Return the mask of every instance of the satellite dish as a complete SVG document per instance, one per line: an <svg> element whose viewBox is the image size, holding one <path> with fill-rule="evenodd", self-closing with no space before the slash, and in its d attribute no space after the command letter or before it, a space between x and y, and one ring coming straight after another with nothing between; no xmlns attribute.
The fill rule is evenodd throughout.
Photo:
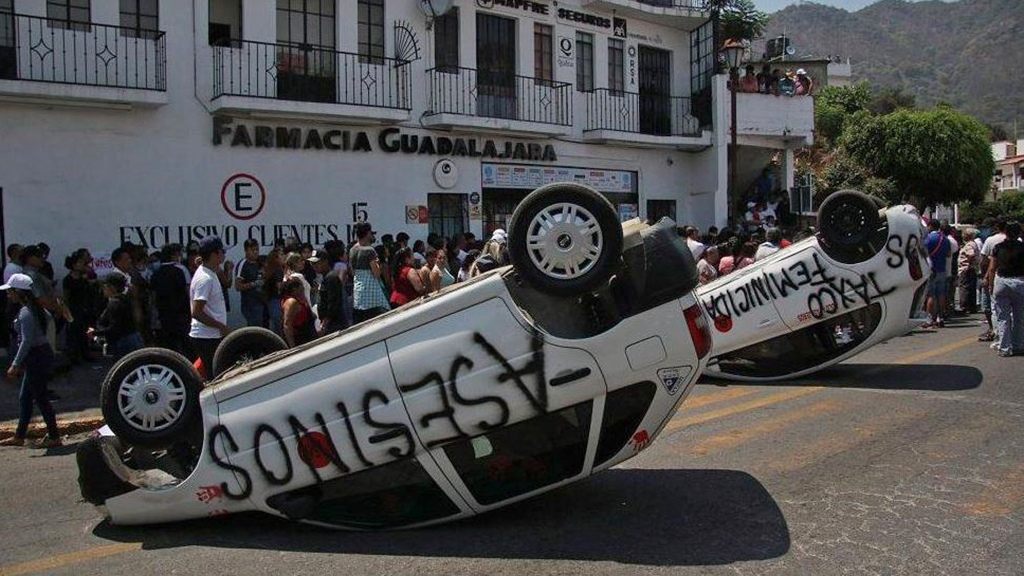
<svg viewBox="0 0 1024 576"><path fill-rule="evenodd" d="M419 3L420 10L429 18L435 18L443 15L452 9L454 0L420 0Z"/></svg>
<svg viewBox="0 0 1024 576"><path fill-rule="evenodd" d="M795 50L794 46L790 45L787 45L785 49L785 53L790 56L794 55L796 51Z"/></svg>

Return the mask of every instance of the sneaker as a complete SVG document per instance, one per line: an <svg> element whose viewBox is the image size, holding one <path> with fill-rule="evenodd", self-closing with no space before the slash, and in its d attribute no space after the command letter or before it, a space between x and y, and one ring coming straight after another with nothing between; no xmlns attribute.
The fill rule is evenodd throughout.
<svg viewBox="0 0 1024 576"><path fill-rule="evenodd" d="M35 447L40 448L48 448L62 446L63 444L61 438L51 438L47 436L40 440L35 443Z"/></svg>
<svg viewBox="0 0 1024 576"><path fill-rule="evenodd" d="M1011 351L998 350L996 354L1000 357L1010 357L1014 356L1014 355Z"/></svg>
<svg viewBox="0 0 1024 576"><path fill-rule="evenodd" d="M995 334L991 332L986 332L979 336L978 339L979 342L991 342L995 340Z"/></svg>
<svg viewBox="0 0 1024 576"><path fill-rule="evenodd" d="M989 347L991 348L989 349L998 350L999 348L999 343L997 342L992 342Z"/></svg>
<svg viewBox="0 0 1024 576"><path fill-rule="evenodd" d="M23 437L12 436L12 437L0 441L0 446L24 446L25 442L25 438Z"/></svg>
<svg viewBox="0 0 1024 576"><path fill-rule="evenodd" d="M936 323L937 327L942 328L946 327L945 326L945 320L940 318Z"/></svg>

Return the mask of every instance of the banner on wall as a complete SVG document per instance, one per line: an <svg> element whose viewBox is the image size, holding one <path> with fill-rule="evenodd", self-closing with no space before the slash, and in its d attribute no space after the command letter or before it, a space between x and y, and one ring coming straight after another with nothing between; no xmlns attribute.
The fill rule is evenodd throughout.
<svg viewBox="0 0 1024 576"><path fill-rule="evenodd" d="M633 193L637 191L636 173L630 171L608 170L581 168L518 165L494 164L484 163L482 167L482 187L534 189L546 184L557 182L578 182L602 192L625 193Z"/></svg>

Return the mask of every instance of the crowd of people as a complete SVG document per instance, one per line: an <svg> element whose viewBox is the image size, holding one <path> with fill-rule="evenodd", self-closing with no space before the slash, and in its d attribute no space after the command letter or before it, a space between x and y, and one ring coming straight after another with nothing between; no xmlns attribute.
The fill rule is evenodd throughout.
<svg viewBox="0 0 1024 576"><path fill-rule="evenodd" d="M815 85L814 81L802 67L795 71L791 69L784 71L779 68L772 69L769 63L764 63L760 72L756 72L755 65L749 64L745 67L744 75L740 78L738 92L769 94L777 96L797 96L812 95Z"/></svg>
<svg viewBox="0 0 1024 576"><path fill-rule="evenodd" d="M933 220L929 224L929 232L923 244L932 265L932 275L929 281L927 308L931 320L925 327L943 328L949 316L982 312L987 329L978 339L989 343L999 356L1006 357L1024 354L1024 245L1021 241L1021 225L1016 222L1008 222L998 219L987 219L980 228L959 229Z"/></svg>
<svg viewBox="0 0 1024 576"><path fill-rule="evenodd" d="M744 268L789 246L793 243L813 235L815 230L809 228L801 231L786 230L776 227L763 227L749 228L745 226L737 226L721 230L712 226L705 235L701 235L698 228L691 226L680 229L680 234L685 237L698 269L700 285L706 284Z"/></svg>

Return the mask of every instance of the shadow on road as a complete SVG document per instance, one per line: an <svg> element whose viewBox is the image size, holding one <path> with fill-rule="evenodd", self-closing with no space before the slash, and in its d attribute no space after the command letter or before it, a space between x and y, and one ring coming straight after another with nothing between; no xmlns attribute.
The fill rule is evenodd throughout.
<svg viewBox="0 0 1024 576"><path fill-rule="evenodd" d="M751 386L820 386L830 388L859 388L889 390L959 391L977 388L982 382L984 377L982 371L972 366L927 364L854 364L844 363L830 367L805 378L775 382L734 382L738 385ZM712 385L729 384L724 380L705 378L700 383Z"/></svg>
<svg viewBox="0 0 1024 576"><path fill-rule="evenodd" d="M786 554L790 545L789 530L779 507L760 482L744 472L725 470L666 470L612 469L581 483L509 507L460 522L408 531L374 532L341 532L296 524L267 515L251 514L147 527L120 527L103 522L93 530L96 536L117 541L142 541L144 549L176 548L194 545L306 552L472 558L589 560L663 566L712 565L773 558Z"/></svg>

